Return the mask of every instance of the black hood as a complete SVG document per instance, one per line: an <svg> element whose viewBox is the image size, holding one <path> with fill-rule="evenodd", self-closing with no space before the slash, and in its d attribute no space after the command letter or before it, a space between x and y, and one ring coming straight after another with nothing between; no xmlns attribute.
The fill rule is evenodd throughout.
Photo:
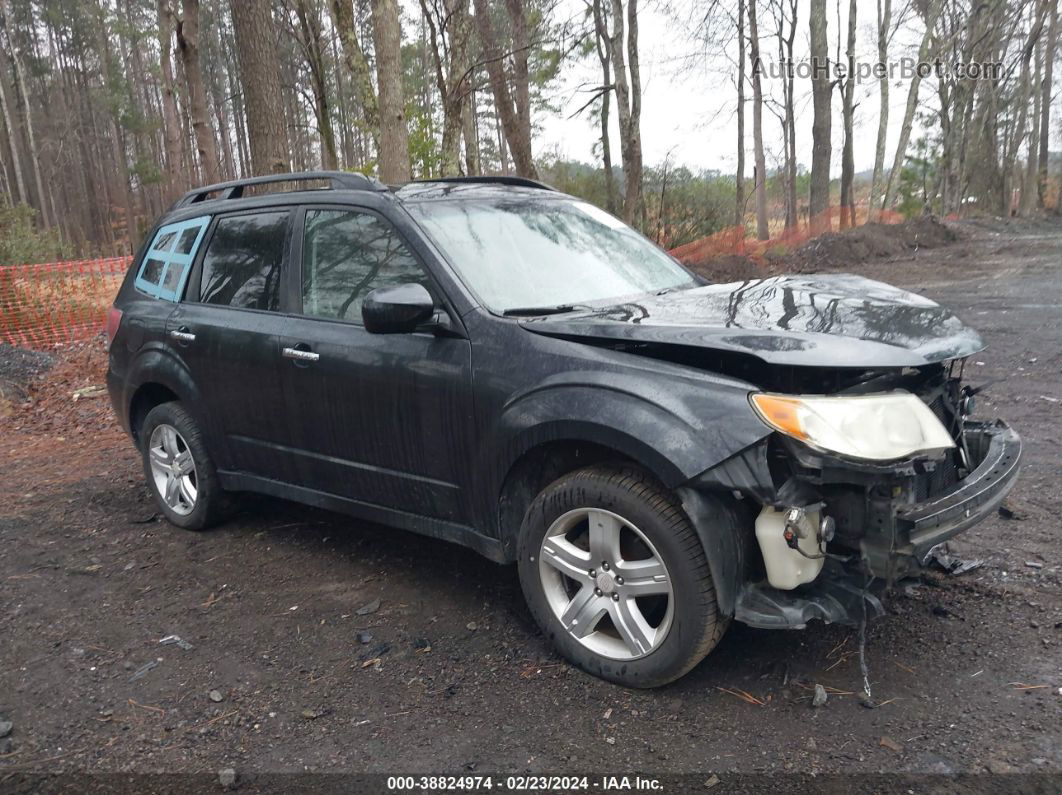
<svg viewBox="0 0 1062 795"><path fill-rule="evenodd" d="M947 309L919 295L853 274L786 276L694 288L585 311L532 318L520 322L530 331L552 336L688 346L748 354L771 364L799 366L868 368L918 366L970 355L984 348L981 337Z"/></svg>

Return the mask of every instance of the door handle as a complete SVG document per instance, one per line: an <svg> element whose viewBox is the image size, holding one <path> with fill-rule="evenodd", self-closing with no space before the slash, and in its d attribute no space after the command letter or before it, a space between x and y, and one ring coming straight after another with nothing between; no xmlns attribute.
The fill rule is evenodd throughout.
<svg viewBox="0 0 1062 795"><path fill-rule="evenodd" d="M319 354L309 350L303 350L298 348L288 347L282 348L282 355L287 358L305 362L316 362L320 358Z"/></svg>
<svg viewBox="0 0 1062 795"><path fill-rule="evenodd" d="M187 327L182 326L182 327L170 331L169 336L174 339L183 342L194 342L196 338L195 334L189 331Z"/></svg>

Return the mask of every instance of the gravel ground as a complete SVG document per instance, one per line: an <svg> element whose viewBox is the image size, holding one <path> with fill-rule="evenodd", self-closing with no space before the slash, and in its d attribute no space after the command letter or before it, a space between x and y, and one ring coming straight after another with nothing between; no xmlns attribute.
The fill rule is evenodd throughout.
<svg viewBox="0 0 1062 795"><path fill-rule="evenodd" d="M217 771L232 767L242 781L261 772L584 773L693 773L724 790L742 774L972 774L963 791L1011 789L1007 773L1042 774L1040 791L1062 788L1062 540L1059 536L1062 387L1062 226L1050 222L960 224L960 240L951 246L857 266L862 274L909 287L951 306L982 332L990 347L969 364L973 384L1002 379L985 392L978 411L1012 421L1027 443L1022 478L1009 503L1015 519L994 518L966 534L952 550L986 563L958 577L936 574L892 597L887 615L869 629L867 656L877 709L861 707L856 639L850 629L814 624L803 632L768 632L735 625L705 662L676 684L651 692L623 690L573 670L554 655L523 607L514 567L500 567L456 546L278 501L249 498L236 518L210 534L183 533L156 519L133 449L113 424L106 398L70 399L74 389L101 382L105 357L99 341L58 352L54 370L29 391L33 400L0 418L0 736L1 789L38 787L25 773L205 771L217 787ZM824 707L811 707L815 683L830 694ZM780 789L781 778L745 788ZM159 643L174 634L184 643Z"/></svg>

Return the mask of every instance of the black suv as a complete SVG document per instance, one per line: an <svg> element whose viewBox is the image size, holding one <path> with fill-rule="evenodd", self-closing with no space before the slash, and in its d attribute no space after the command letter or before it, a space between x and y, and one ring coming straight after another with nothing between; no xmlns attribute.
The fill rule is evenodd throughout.
<svg viewBox="0 0 1062 795"><path fill-rule="evenodd" d="M116 414L142 453L147 482L169 522L201 530L223 517L227 493L257 491L462 543L498 562L515 562L531 612L562 654L586 671L629 686L655 686L681 677L713 648L732 618L759 627L800 628L812 619L851 623L881 613L881 589L924 566L932 548L993 512L1017 478L1021 441L1002 421L972 421L975 390L962 384L964 359L984 346L951 312L920 296L848 274L781 277L709 285L610 214L537 183L513 178L453 178L390 187L356 174L311 171L208 186L185 195L159 222L139 252L111 311L108 385Z"/></svg>

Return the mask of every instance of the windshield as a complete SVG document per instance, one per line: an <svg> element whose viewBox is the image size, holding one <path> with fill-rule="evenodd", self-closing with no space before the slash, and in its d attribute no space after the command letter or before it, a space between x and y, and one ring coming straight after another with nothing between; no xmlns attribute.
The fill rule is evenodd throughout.
<svg viewBox="0 0 1062 795"><path fill-rule="evenodd" d="M526 308L551 308L626 297L693 285L693 277L665 253L615 217L587 203L574 200L513 200L504 202L467 200L439 202L409 202L406 206L442 250L464 281L488 309L499 313Z"/></svg>

